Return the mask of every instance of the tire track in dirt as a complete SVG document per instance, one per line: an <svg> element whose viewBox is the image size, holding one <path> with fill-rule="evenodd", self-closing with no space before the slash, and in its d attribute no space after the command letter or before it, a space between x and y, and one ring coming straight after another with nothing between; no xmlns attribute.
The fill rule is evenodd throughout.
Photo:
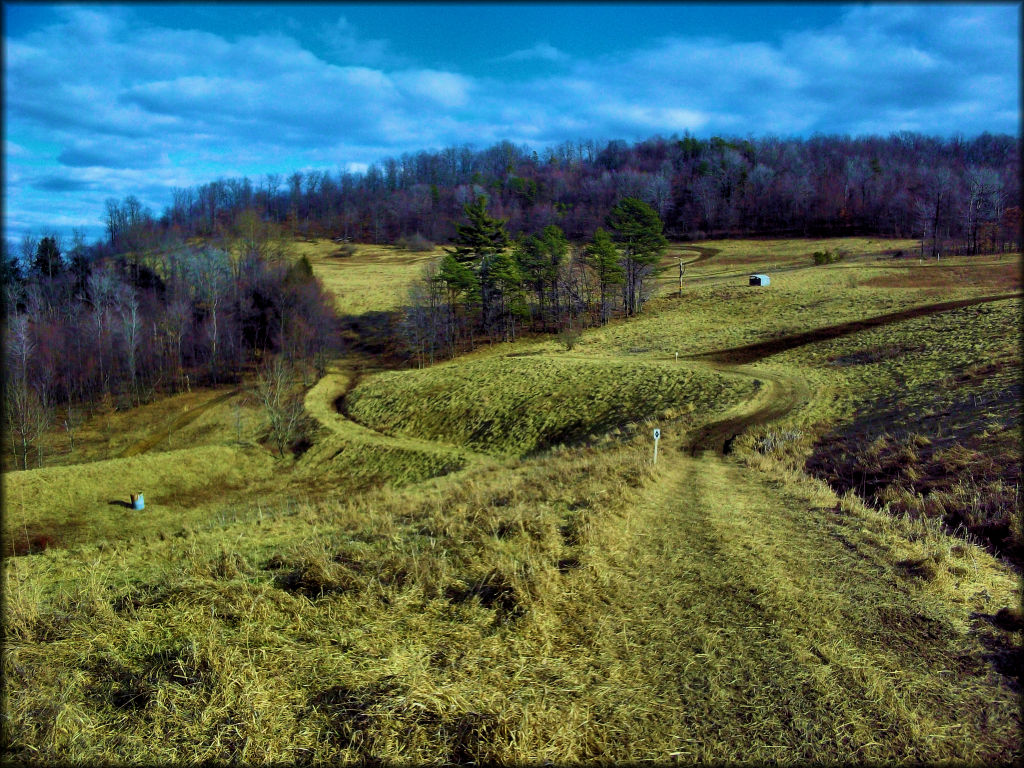
<svg viewBox="0 0 1024 768"><path fill-rule="evenodd" d="M713 450L720 454L729 454L734 439L749 427L770 422L782 417L808 400L809 392L806 382L798 377L784 375L772 371L748 369L744 367L719 364L709 364L712 368L726 375L738 375L752 378L763 385L754 399L741 404L732 410L723 418L702 426L690 441L689 454L695 457L708 450Z"/></svg>
<svg viewBox="0 0 1024 768"><path fill-rule="evenodd" d="M808 398L807 384L796 377L785 376L776 372L747 370L743 366L790 349L920 317L984 303L1024 297L1021 292L930 304L896 312L821 328L772 340L687 356L692 360L706 363L720 372L749 376L768 381L765 393L739 407L737 412L702 427L690 442L689 450L692 457L711 449L721 454L728 453L734 438L750 427L767 423L784 416Z"/></svg>
<svg viewBox="0 0 1024 768"><path fill-rule="evenodd" d="M396 448L448 457L466 464L490 460L492 458L466 448L403 435L391 435L377 431L350 418L343 410L344 398L360 381L369 370L365 368L350 368L336 360L335 366L306 394L304 405L307 412L322 426L331 432L337 438L349 442L390 446Z"/></svg>

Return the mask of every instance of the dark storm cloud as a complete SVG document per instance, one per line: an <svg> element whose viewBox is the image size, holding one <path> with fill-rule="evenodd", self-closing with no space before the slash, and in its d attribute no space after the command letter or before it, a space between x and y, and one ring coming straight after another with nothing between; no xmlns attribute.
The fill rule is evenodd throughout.
<svg viewBox="0 0 1024 768"><path fill-rule="evenodd" d="M50 192L72 192L95 191L96 185L92 182L76 178L52 174L48 174L37 177L29 183L34 189Z"/></svg>

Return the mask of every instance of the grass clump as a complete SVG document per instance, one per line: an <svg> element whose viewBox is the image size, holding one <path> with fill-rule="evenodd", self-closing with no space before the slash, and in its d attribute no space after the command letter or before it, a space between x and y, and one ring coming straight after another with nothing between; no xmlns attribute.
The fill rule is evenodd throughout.
<svg viewBox="0 0 1024 768"><path fill-rule="evenodd" d="M816 265L823 265L837 263L843 259L842 253L838 251L828 250L822 250L820 251L815 251L812 255L813 263Z"/></svg>
<svg viewBox="0 0 1024 768"><path fill-rule="evenodd" d="M419 253L426 253L433 252L436 245L418 232L411 235L403 236L398 239L395 244L397 248L408 251Z"/></svg>

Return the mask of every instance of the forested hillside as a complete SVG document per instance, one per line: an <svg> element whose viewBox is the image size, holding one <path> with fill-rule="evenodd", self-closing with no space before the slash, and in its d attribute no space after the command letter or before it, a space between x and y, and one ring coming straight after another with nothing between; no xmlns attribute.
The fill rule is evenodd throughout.
<svg viewBox="0 0 1024 768"><path fill-rule="evenodd" d="M370 166L365 173L312 171L268 175L257 179L221 179L196 187L175 190L172 203L159 217L148 214L134 198L108 201L107 230L113 246L174 233L210 236L230 227L239 213L252 208L263 221L275 222L296 233L325 235L365 242L388 243L417 234L440 244L453 236L464 205L486 194L492 215L507 220L510 234L538 234L549 224L558 224L572 241L590 239L617 201L630 196L644 200L660 214L668 237L846 235L861 234L924 238L927 252L997 250L1020 241L1019 141L1010 135L942 138L902 132L886 137L813 136L809 139L656 137L637 143L578 141L537 152L504 141L479 152L466 146L401 155Z"/></svg>
<svg viewBox="0 0 1024 768"><path fill-rule="evenodd" d="M120 256L99 256L95 248L73 252L69 265L53 238L45 237L37 245L37 257L22 276L17 266L4 279L5 368L4 427L10 450L8 466L24 468L45 463L36 441L48 430L62 425L74 450L76 430L84 420L83 408L130 406L150 401L156 394L189 391L193 386L233 382L280 353L288 366L284 373L269 367L263 374L286 379L299 370L321 373L336 340L332 304L305 260L289 261L234 242L234 249L181 243L158 252Z"/></svg>

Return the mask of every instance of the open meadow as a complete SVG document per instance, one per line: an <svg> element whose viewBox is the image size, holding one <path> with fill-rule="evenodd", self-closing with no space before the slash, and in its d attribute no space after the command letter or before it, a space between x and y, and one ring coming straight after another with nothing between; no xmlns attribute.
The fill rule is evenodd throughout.
<svg viewBox="0 0 1024 768"><path fill-rule="evenodd" d="M74 452L56 428L44 444L52 465L4 474L5 745L13 758L30 763L296 762L528 763L635 762L1008 762L1021 757L1021 462L1021 254L920 260L918 240L730 240L672 244L656 293L640 316L585 330L571 349L551 335L483 346L460 358L421 369L387 370L364 351L337 359L305 392L309 446L280 459L267 446L262 412L247 387L198 390L127 410L100 410L80 425ZM344 256L335 242L296 243L354 328L402 308L409 286L436 255L361 244ZM145 491L145 511L127 509L128 492ZM814 251L843 253L837 263L814 265ZM746 275L768 271L771 286L749 287ZM662 430L655 464L653 428ZM686 261L681 290L675 266Z"/></svg>

